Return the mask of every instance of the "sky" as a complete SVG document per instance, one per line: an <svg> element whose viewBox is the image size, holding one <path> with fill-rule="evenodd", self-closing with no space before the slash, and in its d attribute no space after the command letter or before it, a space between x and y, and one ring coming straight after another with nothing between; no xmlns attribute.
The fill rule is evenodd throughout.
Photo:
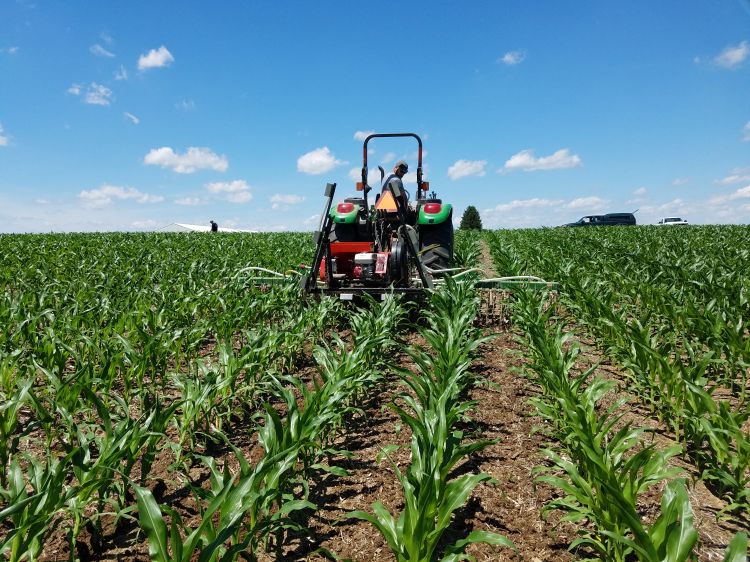
<svg viewBox="0 0 750 562"><path fill-rule="evenodd" d="M680 216L692 223L750 223L750 0L672 1L484 1L374 2L343 1L112 2L0 0L0 232L151 230L176 222L269 231L314 229L324 205L324 184L337 182L337 198L352 197L362 164L362 141L368 132L415 132L423 138L425 178L443 201L453 203L456 224L467 205L476 206L486 228L557 226L588 214L636 211L637 222L651 225L663 216ZM413 183L417 144L411 139L377 139L370 142L369 166L389 169L402 157L409 163Z"/></svg>

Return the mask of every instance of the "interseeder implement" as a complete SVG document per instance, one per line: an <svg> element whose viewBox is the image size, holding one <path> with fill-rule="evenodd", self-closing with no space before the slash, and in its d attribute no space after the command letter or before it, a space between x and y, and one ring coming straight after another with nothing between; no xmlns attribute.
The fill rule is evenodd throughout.
<svg viewBox="0 0 750 562"><path fill-rule="evenodd" d="M314 234L315 250L313 261L299 280L301 289L308 295L332 295L344 300L354 300L364 295L380 298L393 293L417 300L442 283L447 276L475 284L478 288L511 290L520 285L534 288L553 287L550 283L534 277L509 277L482 279L479 270L453 267L453 206L438 197L423 178L423 146L421 138L416 133L382 133L368 135L363 142L361 180L355 185L359 195L347 198L334 205L336 183L327 183L324 193L326 202L319 226ZM368 143L374 138L412 137L418 143L415 198L405 189L400 175L394 174L385 179L385 171L379 165L381 189L371 205L368 162ZM256 283L280 282L285 276L255 278Z"/></svg>

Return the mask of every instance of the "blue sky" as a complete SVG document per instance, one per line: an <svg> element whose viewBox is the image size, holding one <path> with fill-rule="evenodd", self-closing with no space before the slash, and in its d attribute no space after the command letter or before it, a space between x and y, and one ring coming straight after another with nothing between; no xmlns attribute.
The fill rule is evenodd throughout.
<svg viewBox="0 0 750 562"><path fill-rule="evenodd" d="M151 230L175 221L265 230L311 230L323 204L324 183L337 181L341 198L353 195L364 133L413 131L424 138L426 178L445 201L454 202L457 222L466 205L476 205L488 227L553 226L592 213L638 210L639 223L652 223L662 216L681 215L692 223L750 223L750 4L747 0L595 2L464 1L460 2L83 2L3 0L0 13L0 231ZM415 170L414 142L378 140L372 143L371 167L406 157Z"/></svg>

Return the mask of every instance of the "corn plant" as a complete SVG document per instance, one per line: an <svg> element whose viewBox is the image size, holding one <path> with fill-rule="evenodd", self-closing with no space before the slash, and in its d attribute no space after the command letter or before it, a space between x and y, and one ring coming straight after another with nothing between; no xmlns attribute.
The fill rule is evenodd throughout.
<svg viewBox="0 0 750 562"><path fill-rule="evenodd" d="M197 555L200 561L234 561L241 555L246 559L255 560L255 554L273 533L281 529L297 529L298 525L289 520L289 514L297 510L316 507L305 500L282 502L283 481L293 470L298 452L295 448L289 448L276 455L268 455L252 468L238 449L234 449L241 468L237 475L232 474L226 464L223 471L218 470L212 460L205 459L211 471L211 490L208 496L208 506L201 510L201 523L194 529L185 525L179 514L167 506L160 506L150 490L134 485L137 500L139 520L148 537L150 558L155 561L164 562L194 560ZM171 521L168 527L164 517L167 513Z"/></svg>
<svg viewBox="0 0 750 562"><path fill-rule="evenodd" d="M484 441L462 444L463 432L454 429L457 422L469 411L473 404L460 398L462 391L469 382L467 375L472 353L481 341L472 326L477 306L476 296L470 289L449 280L446 289L433 295L432 310L427 312L428 327L420 332L431 346L429 350L417 349L409 351L418 369L416 373L400 369L400 374L405 385L414 391L415 396L404 393L400 398L406 406L392 405L404 424L412 429L410 466L404 473L391 461L392 467L402 487L405 505L396 517L380 501L373 504L373 513L354 511L348 516L369 521L382 535L399 562L435 560L440 539L450 525L453 513L465 504L475 487L483 482L493 482L487 474L467 474L451 479L450 474L456 464L495 441ZM511 541L501 535L485 531L474 531L465 538L447 546L439 559L445 562L470 558L464 551L469 544L477 542L512 547Z"/></svg>
<svg viewBox="0 0 750 562"><path fill-rule="evenodd" d="M667 460L681 451L677 446L662 451L639 442L644 430L621 424L623 399L604 409L598 404L613 388L613 383L598 379L590 380L595 367L575 376L571 373L579 353L578 345L565 345L569 337L563 333L563 326L551 326L551 310L544 311L542 300L523 292L516 306L517 323L524 329L526 342L533 360L530 365L531 377L544 391L542 397L533 401L539 413L551 423L564 454L548 449L543 452L552 464L539 470L544 474L537 479L559 489L565 496L549 502L544 511L560 510L565 513L564 520L579 522L587 519L595 528L595 532L580 530L581 535L570 547L587 546L605 560L624 561L634 553L641 561L690 560L697 538L688 496L682 479L671 480L681 471L668 467ZM670 481L662 497L661 516L651 526L643 525L638 510L638 496L664 480Z"/></svg>

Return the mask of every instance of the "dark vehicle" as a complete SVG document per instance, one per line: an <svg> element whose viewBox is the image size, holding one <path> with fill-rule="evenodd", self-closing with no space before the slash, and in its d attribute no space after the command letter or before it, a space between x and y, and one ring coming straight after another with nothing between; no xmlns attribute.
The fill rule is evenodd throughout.
<svg viewBox="0 0 750 562"><path fill-rule="evenodd" d="M592 226L611 226L636 225L636 220L634 214L630 213L610 213L603 215L591 215L585 216L575 222L563 225L569 227Z"/></svg>

